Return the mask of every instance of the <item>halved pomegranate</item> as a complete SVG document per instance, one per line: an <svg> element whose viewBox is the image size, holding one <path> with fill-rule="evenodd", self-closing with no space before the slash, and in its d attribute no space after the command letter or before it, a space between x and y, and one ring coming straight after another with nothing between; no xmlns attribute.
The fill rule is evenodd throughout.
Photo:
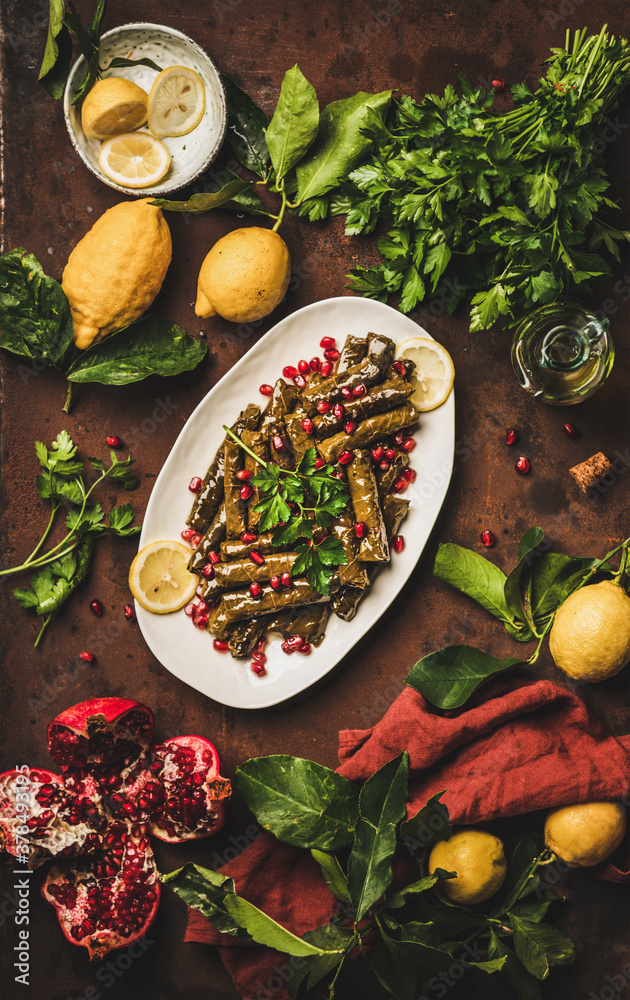
<svg viewBox="0 0 630 1000"><path fill-rule="evenodd" d="M148 828L150 833L167 842L177 842L208 837L223 827L227 802L231 793L230 782L220 776L218 754L214 746L207 740L200 737L183 736L171 739L160 745L152 747L153 762L151 771L164 789L164 801L153 814ZM157 770L157 763L162 761L162 769Z"/></svg>

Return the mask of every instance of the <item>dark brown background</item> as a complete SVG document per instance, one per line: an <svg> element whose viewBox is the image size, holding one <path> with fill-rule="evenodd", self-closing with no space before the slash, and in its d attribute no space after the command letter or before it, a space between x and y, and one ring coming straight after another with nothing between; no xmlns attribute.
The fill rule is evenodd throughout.
<svg viewBox="0 0 630 1000"><path fill-rule="evenodd" d="M3 714L4 768L24 762L46 766L45 731L48 720L67 706L95 695L125 695L144 701L155 709L159 736L196 732L211 738L222 752L224 774L232 777L237 763L252 755L288 751L335 767L338 729L372 725L401 690L406 672L420 654L452 642L469 641L506 656L515 646L484 612L431 577L437 543L448 540L479 549L479 530L491 527L498 539L490 555L504 568L513 562L518 537L527 526L540 523L557 549L573 554L602 554L628 532L628 290L627 255L613 280L598 285L594 306L610 312L618 359L605 391L580 407L565 411L536 403L519 389L509 368L507 334L469 334L466 315L417 317L451 352L456 366L457 442L456 468L444 507L412 578L385 616L332 673L304 695L274 709L256 712L221 707L175 679L148 653L138 629L121 618L134 541L101 542L89 580L63 611L36 652L33 619L13 602L8 582L2 592L4 633ZM453 0L452 4L421 2L206 0L111 0L104 29L129 21L149 20L177 27L193 37L270 113L285 70L297 61L317 90L321 105L358 91L397 87L415 97L445 87L462 69L472 81L499 77L535 82L550 45L563 43L566 28L629 30L627 0ZM33 439L49 440L66 427L86 454L105 455L105 435L115 433L130 441L162 400L172 413L134 448L141 485L131 497L141 518L154 481L185 420L202 397L259 336L290 310L343 291L348 267L373 257L371 241L344 237L340 220L315 225L288 219L283 228L300 282L284 303L248 340L223 320L198 321L192 311L198 267L214 241L236 225L234 216L220 211L191 221L169 216L174 244L173 264L155 309L193 332L206 331L210 355L197 371L168 381L153 379L129 388L81 386L71 416L61 413L65 386L55 373L38 374L3 354L2 478L6 564L16 563L31 548L48 518L46 504L35 499ZM61 102L54 103L35 82L45 39L47 1L3 0L5 249L21 245L38 255L49 274L59 278L70 250L103 211L122 198L89 174L72 149L64 125ZM15 940L10 877L2 885L6 997L51 1000L114 997L124 1000L192 1000L233 995L229 981L214 953L203 945L182 945L185 908L168 890L149 935L152 945L109 988L85 952L64 942L52 909L32 892L32 986L15 985L9 955ZM627 889L602 883L585 871L562 881L569 901L557 910L557 923L574 936L580 958L574 967L555 971L542 989L547 998L611 997L629 963ZM242 805L235 801L228 827L212 841L179 848L156 844L159 867L167 872L190 859L213 867L249 822ZM619 451L624 472L597 503L578 494L567 468L600 449L612 457ZM613 680L578 692L617 733L627 731L627 669ZM608 149L613 191L628 214L628 103L620 110L621 136ZM515 449L505 448L504 429L512 424L520 430L519 451L531 457L532 473L525 479L514 472ZM449 989L449 997L498 997L497 986L486 977ZM546 651L531 674L563 681ZM87 647L98 655L94 667L74 665L77 653ZM561 431L568 417L579 425L583 436L570 442ZM106 605L102 620L94 619L87 604L96 595ZM90 13L93 4L81 0L80 11Z"/></svg>

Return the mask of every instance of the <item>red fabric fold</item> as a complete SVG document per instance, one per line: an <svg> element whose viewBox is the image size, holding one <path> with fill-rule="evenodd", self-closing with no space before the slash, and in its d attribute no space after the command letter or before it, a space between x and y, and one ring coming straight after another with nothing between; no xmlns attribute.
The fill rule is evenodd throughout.
<svg viewBox="0 0 630 1000"><path fill-rule="evenodd" d="M518 686L513 677L483 688L484 700L458 713L440 713L412 688L405 688L380 721L368 730L347 730L340 732L340 774L360 783L404 749L410 755L409 816L413 816L432 794L445 790L444 800L453 823L476 823L582 801L625 799L630 787L630 737L614 738L574 694L546 680ZM326 923L338 905L324 883L318 867L307 852L289 848L264 832L250 847L220 870L235 879L236 891L297 934ZM302 962L257 946L245 945L226 935L220 935L198 911L190 910L185 940L215 944L243 1000L287 1000L286 985L299 969Z"/></svg>

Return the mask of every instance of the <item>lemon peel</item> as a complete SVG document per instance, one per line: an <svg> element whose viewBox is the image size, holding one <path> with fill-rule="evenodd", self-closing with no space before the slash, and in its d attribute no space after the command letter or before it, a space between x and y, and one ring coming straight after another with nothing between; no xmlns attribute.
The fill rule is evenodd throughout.
<svg viewBox="0 0 630 1000"><path fill-rule="evenodd" d="M148 118L147 107L148 95L143 89L131 81L120 77L107 77L96 82L87 95L81 108L81 121L83 130L87 138L105 139L118 134L135 130L145 124Z"/></svg>
<svg viewBox="0 0 630 1000"><path fill-rule="evenodd" d="M430 338L414 337L405 340L396 348L396 358L411 360L417 366L412 378L415 387L410 401L421 413L432 410L443 404L452 390L455 374L454 366L449 353L443 346Z"/></svg>
<svg viewBox="0 0 630 1000"><path fill-rule="evenodd" d="M561 807L551 810L546 817L545 826L545 845L571 867L589 867L599 864L613 853L621 844L627 828L626 810L620 802L599 801Z"/></svg>
<svg viewBox="0 0 630 1000"><path fill-rule="evenodd" d="M454 903L470 905L482 902L494 895L502 885L507 871L507 864L502 843L500 839L486 831L472 827L459 827L448 840L440 841L434 845L429 858L429 870L431 874L438 868L457 873L457 878L439 881L439 892Z"/></svg>
<svg viewBox="0 0 630 1000"><path fill-rule="evenodd" d="M593 683L608 679L618 673L630 659L630 598L622 587L610 581L602 582L584 587L569 596L556 613L549 639L550 650L555 663L563 672L574 679Z"/></svg>
<svg viewBox="0 0 630 1000"><path fill-rule="evenodd" d="M191 550L177 540L160 540L145 546L138 552L131 565L129 572L129 587L135 599L145 609L156 614L165 614L178 610L191 600L194 595L199 581L197 576L187 568Z"/></svg>

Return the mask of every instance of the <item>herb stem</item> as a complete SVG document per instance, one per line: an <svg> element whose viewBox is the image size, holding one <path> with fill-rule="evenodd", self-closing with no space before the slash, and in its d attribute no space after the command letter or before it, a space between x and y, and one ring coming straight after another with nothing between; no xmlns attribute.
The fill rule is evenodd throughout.
<svg viewBox="0 0 630 1000"><path fill-rule="evenodd" d="M243 450L259 464L268 469L268 463L263 460L250 449L227 425L223 425L223 429Z"/></svg>
<svg viewBox="0 0 630 1000"><path fill-rule="evenodd" d="M42 638L45 631L52 618L52 614L45 617L37 637L34 643L34 647L37 648L39 643Z"/></svg>
<svg viewBox="0 0 630 1000"><path fill-rule="evenodd" d="M29 556L25 560L21 568L28 568L28 567L44 543L49 534L52 527L55 516L58 509L58 503L53 502L50 518L47 526L40 540Z"/></svg>
<svg viewBox="0 0 630 1000"><path fill-rule="evenodd" d="M67 385L67 392L62 411L66 413L70 412L72 406L74 385L72 381L68 380Z"/></svg>
<svg viewBox="0 0 630 1000"><path fill-rule="evenodd" d="M540 855L536 856L531 863L520 880L516 885L507 900L502 904L501 909L502 912L508 911L521 896L528 883L535 874L538 868L552 860L554 856L546 847Z"/></svg>
<svg viewBox="0 0 630 1000"><path fill-rule="evenodd" d="M535 633L539 639L536 649L526 662L529 664L534 664L537 660L540 654L543 642L553 623L553 616L541 634Z"/></svg>

